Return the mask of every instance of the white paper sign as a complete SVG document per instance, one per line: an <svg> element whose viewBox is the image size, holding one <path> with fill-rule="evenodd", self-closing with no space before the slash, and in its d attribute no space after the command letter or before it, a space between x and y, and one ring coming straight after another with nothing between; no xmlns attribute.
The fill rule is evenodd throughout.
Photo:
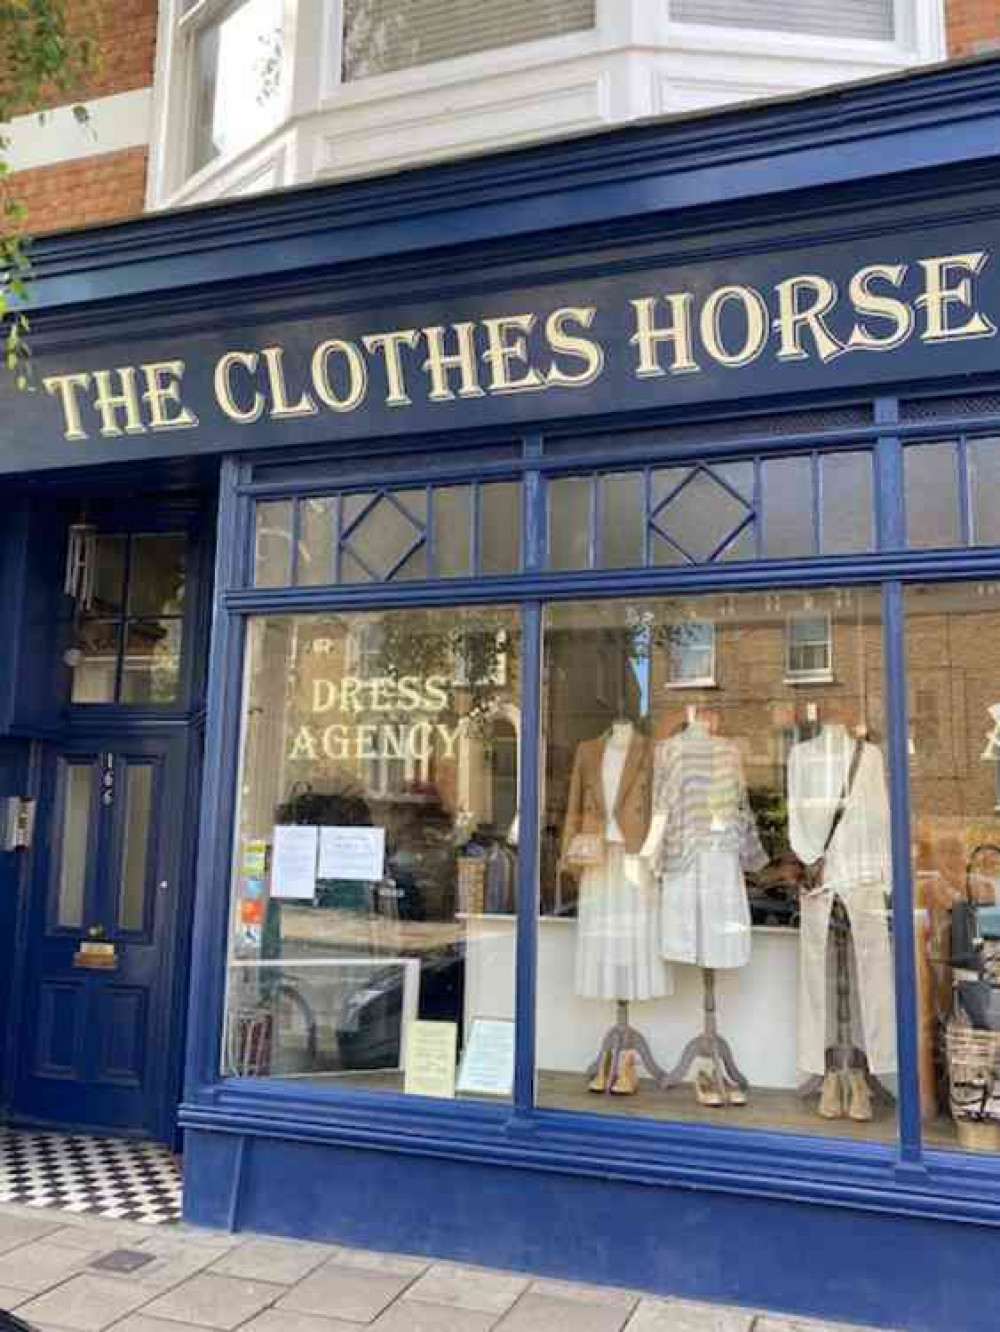
<svg viewBox="0 0 1000 1332"><path fill-rule="evenodd" d="M384 876L385 854L385 830L381 828L346 826L332 826L320 828L319 857L319 878L325 880L380 881Z"/></svg>
<svg viewBox="0 0 1000 1332"><path fill-rule="evenodd" d="M275 827L272 862L271 898L302 899L314 900L316 889L316 874L318 843L318 828L296 825L280 825Z"/></svg>
<svg viewBox="0 0 1000 1332"><path fill-rule="evenodd" d="M464 1052L458 1080L458 1091L464 1093L508 1097L512 1095L514 1074L514 1023L508 1020L490 1019L475 1019Z"/></svg>

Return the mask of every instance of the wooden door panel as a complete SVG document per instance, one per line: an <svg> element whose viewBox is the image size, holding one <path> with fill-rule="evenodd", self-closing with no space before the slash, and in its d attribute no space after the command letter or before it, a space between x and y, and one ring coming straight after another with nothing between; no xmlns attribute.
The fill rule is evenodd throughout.
<svg viewBox="0 0 1000 1332"><path fill-rule="evenodd" d="M143 1085L147 1042L146 1035L149 1008L147 992L140 988L112 985L95 990L95 1027L99 1034L98 1058L93 1077L102 1082L137 1089Z"/></svg>
<svg viewBox="0 0 1000 1332"><path fill-rule="evenodd" d="M43 981L39 992L32 1063L36 1075L45 1078L82 1082L86 1079L87 988L85 982L57 981Z"/></svg>

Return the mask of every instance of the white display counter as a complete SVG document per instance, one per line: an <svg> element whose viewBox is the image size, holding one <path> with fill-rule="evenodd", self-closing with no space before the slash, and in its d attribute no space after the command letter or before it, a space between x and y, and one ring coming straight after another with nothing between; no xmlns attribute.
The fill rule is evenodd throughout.
<svg viewBox="0 0 1000 1332"><path fill-rule="evenodd" d="M754 927L750 964L741 969L715 972L719 1031L729 1040L739 1065L754 1088L791 1089L803 1080L797 1069L798 932L788 928ZM603 1036L616 1019L615 1002L579 998L574 991L576 919L544 916L539 923L537 1058L541 1071L581 1073L595 1058ZM464 918L468 941L465 989L465 1030L474 1018L514 1018L515 924L514 916L478 915ZM659 1063L667 1069L677 1061L687 1041L703 1028L703 988L700 968L673 964L674 994L660 1000L630 1003L630 1021L645 1034Z"/></svg>

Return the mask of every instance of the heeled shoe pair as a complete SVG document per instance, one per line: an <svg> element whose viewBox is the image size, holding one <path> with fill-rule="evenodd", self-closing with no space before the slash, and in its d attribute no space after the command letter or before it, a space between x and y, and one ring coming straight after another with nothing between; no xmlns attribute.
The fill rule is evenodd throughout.
<svg viewBox="0 0 1000 1332"><path fill-rule="evenodd" d="M639 1085L637 1056L633 1050L626 1050L621 1056L616 1074L613 1078L613 1059L611 1053L605 1053L601 1057L596 1075L589 1085L589 1090L594 1093L602 1093L609 1092L613 1095L633 1095L638 1091Z"/></svg>
<svg viewBox="0 0 1000 1332"><path fill-rule="evenodd" d="M699 1104L708 1108L721 1108L727 1106L745 1106L748 1100L746 1092L740 1087L726 1080L713 1078L710 1074L703 1070L697 1074L694 1084L695 1097Z"/></svg>
<svg viewBox="0 0 1000 1332"><path fill-rule="evenodd" d="M858 1067L839 1072L828 1072L825 1076L818 1108L820 1116L827 1119L848 1118L857 1122L868 1122L874 1118L874 1109L871 1091L864 1071Z"/></svg>

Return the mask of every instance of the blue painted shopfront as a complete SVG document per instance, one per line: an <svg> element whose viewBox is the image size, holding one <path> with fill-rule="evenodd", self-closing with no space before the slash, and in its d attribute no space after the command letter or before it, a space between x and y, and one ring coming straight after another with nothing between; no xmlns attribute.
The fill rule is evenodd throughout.
<svg viewBox="0 0 1000 1332"><path fill-rule="evenodd" d="M0 432L5 610L11 650L0 669L0 791L40 800L35 850L0 855L7 1025L5 1100L11 1118L184 1136L186 1214L194 1223L265 1230L924 1331L992 1327L1000 1224L1000 1157L947 1148L926 1134L921 1111L919 986L908 772L917 701L907 687L907 615L912 588L986 586L1000 578L1000 553L979 461L1000 432L1000 64L987 60L780 104L679 121L409 175L236 203L46 240L38 245L35 391L4 394ZM228 953L249 634L260 618L502 606L519 633L521 737L544 733L543 636L554 608L671 596L818 595L834 587L872 599L891 819L898 1106L889 1141L607 1115L539 1103L540 898L542 762L524 742L519 766L514 1081L509 1104L435 1099L253 1075L223 1076ZM84 510L112 537L184 531L192 550L178 690L164 706L74 702L67 695L62 581L65 528ZM474 523L465 569L439 577L434 518L439 493L464 491L476 516L491 485L517 494L517 548L506 567L490 567ZM76 916L60 921L59 825L73 772L88 773L89 852ZM416 534L392 567L346 579L363 516L383 502L407 512L421 495ZM120 891L124 816L100 792L149 767L147 852L126 911ZM639 554L618 568L600 559L605 478L627 476L638 497ZM664 515L693 484L720 487L734 516L694 555ZM933 446L954 499L947 540L925 539L912 495L922 445ZM553 516L561 483L589 486L576 561L554 559ZM300 566L308 504L333 504L332 575L311 579ZM790 556L776 542L776 479L792 459L799 469L803 545ZM834 459L864 481L859 539L838 540ZM261 512L287 520L285 567L261 578ZM85 940L117 947L118 970L73 972L73 954ZM420 573L395 578L419 548ZM176 1074L187 1039L183 1096Z"/></svg>

